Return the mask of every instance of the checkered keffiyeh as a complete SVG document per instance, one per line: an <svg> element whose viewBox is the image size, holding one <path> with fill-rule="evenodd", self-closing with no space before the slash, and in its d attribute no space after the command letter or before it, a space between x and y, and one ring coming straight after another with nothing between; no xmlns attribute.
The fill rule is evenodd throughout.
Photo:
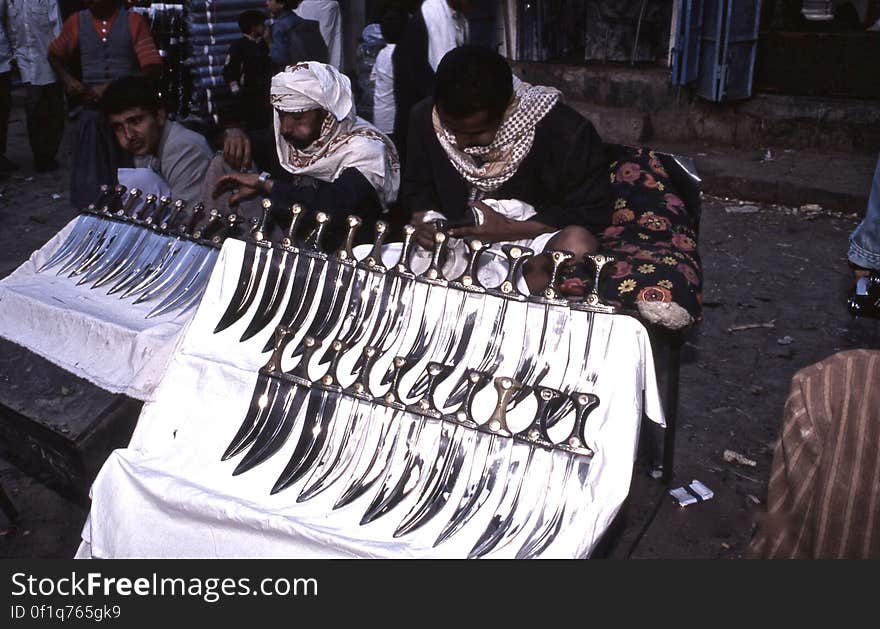
<svg viewBox="0 0 880 629"><path fill-rule="evenodd" d="M562 96L558 89L542 86L533 86L514 78L514 96L503 116L501 124L491 144L483 147L473 147L462 150L457 147L455 136L442 126L435 106L432 113L434 131L440 143L456 170L474 187L481 192L487 193L495 190L514 175L533 144L536 126L555 105Z"/></svg>

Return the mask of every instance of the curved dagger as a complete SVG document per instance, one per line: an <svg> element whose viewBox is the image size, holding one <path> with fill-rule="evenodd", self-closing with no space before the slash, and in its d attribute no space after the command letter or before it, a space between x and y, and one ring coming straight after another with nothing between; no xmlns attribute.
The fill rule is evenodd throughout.
<svg viewBox="0 0 880 629"><path fill-rule="evenodd" d="M215 334L229 327L239 320L245 314L255 298L256 294L268 256L265 248L259 247L253 242L246 242L243 261L235 290L224 313L221 317L214 330Z"/></svg>
<svg viewBox="0 0 880 629"><path fill-rule="evenodd" d="M384 477L379 490L359 523L364 525L375 520L391 511L415 489L425 469L425 459L420 438L428 419L440 420L441 414L436 407L433 400L436 387L451 368L437 363L429 363L426 369L430 379L427 392L418 402L407 407L408 413L417 417L421 415L410 427L405 443L406 449L400 457L395 454L402 446L400 443L395 449L395 453L386 463ZM432 446L428 451L434 451Z"/></svg>
<svg viewBox="0 0 880 629"><path fill-rule="evenodd" d="M185 223L181 223L179 229L182 234L193 235L196 230L196 226L205 212L205 204L202 202L198 202L193 208L188 221Z"/></svg>
<svg viewBox="0 0 880 629"><path fill-rule="evenodd" d="M311 306L315 298L317 286L327 262L327 256L319 251L321 237L330 218L325 212L318 212L315 216L316 227L306 239L299 251L298 259L287 304L278 324L299 330L311 310ZM269 351L271 347L271 340L263 348L263 352Z"/></svg>
<svg viewBox="0 0 880 629"><path fill-rule="evenodd" d="M94 256L96 251L107 241L108 231L112 234L120 227L121 222L106 220L100 220L96 225L96 229L87 236L70 258L60 268L56 275L61 275L77 267ZM125 186L116 186L106 198L105 203L100 209L100 215L101 219L112 216L125 190Z"/></svg>
<svg viewBox="0 0 880 629"><path fill-rule="evenodd" d="M261 299L254 316L240 338L240 342L250 339L265 327L273 319L279 308L286 290L293 269L300 263L299 250L292 246L292 235L297 228L303 213L302 207L295 203L291 208L291 219L288 232L281 244L280 248L273 249L266 282Z"/></svg>
<svg viewBox="0 0 880 629"><path fill-rule="evenodd" d="M499 469L509 461L512 449L505 443L501 443L497 436L511 436L506 420L506 409L512 396L518 388L518 384L509 378L495 378L495 386L498 398L494 411L487 422L480 426L471 466L467 486L451 519L445 526L434 543L435 547L455 534L467 524L493 493L496 483ZM481 446L484 441L489 441L483 454Z"/></svg>
<svg viewBox="0 0 880 629"><path fill-rule="evenodd" d="M204 256L208 255L208 249L197 243L191 242L184 245L184 253L178 254L176 263L147 286L143 287L141 294L134 300L135 304L146 302L161 294L168 288L180 282L183 278L188 277L189 270L195 266L198 267Z"/></svg>
<svg viewBox="0 0 880 629"><path fill-rule="evenodd" d="M220 460L226 460L238 454L253 443L265 423L265 415L270 407L274 406L278 391L282 382L278 377L282 373L281 362L286 347L293 338L293 331L279 326L273 336L273 352L268 361L260 370L248 411L238 431Z"/></svg>
<svg viewBox="0 0 880 629"><path fill-rule="evenodd" d="M562 529L566 518L566 512L575 512L579 505L570 504L571 500L567 495L564 500L560 494L570 487L579 489L583 487L592 457L593 452L587 445L584 431L589 416L599 405L599 398L593 394L582 392L574 392L570 396L575 406L576 416L572 431L566 439L555 447L569 453L566 459L564 470L560 478L557 471L560 467L559 457L555 457L548 487L559 487L544 502L540 516L535 526L517 553L516 558L529 558L539 555L551 544ZM575 473L575 466L577 466L577 483L571 478ZM582 493L575 491L576 498L583 499ZM549 509L555 506L552 514L548 514Z"/></svg>
<svg viewBox="0 0 880 629"><path fill-rule="evenodd" d="M78 222L65 241L42 266L38 268L36 272L42 272L58 264L82 244L83 240L91 237L92 230L101 223L94 213L104 202L106 198L111 192L110 186L105 184L100 187L98 197L82 211L88 214L78 216Z"/></svg>
<svg viewBox="0 0 880 629"><path fill-rule="evenodd" d="M182 312L197 302L202 292L206 287L217 258L219 254L217 250L210 250L199 265L191 267L188 273L170 295L166 296L145 318L149 319L155 316L159 316L175 308L180 307Z"/></svg>
<svg viewBox="0 0 880 629"><path fill-rule="evenodd" d="M173 203L172 208L168 215L159 226L160 231L167 231L172 226L173 226L180 214L183 213L188 202L184 200L178 200Z"/></svg>

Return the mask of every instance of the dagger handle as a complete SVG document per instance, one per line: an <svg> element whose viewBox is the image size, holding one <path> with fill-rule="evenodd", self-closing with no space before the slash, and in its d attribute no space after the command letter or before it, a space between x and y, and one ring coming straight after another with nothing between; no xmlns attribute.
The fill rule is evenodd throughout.
<svg viewBox="0 0 880 629"><path fill-rule="evenodd" d="M594 272L593 285L590 291L584 298L584 302L591 305L599 305L608 306L601 299L598 292L600 277L605 266L608 264L615 262L615 258L605 254L584 254L584 260L592 263L594 267Z"/></svg>
<svg viewBox="0 0 880 629"><path fill-rule="evenodd" d="M264 372L275 375L281 374L283 370L281 364L282 357L285 350L294 337L294 331L290 328L280 325L276 327L273 338L273 351L267 363L263 368Z"/></svg>
<svg viewBox="0 0 880 629"><path fill-rule="evenodd" d="M557 287L560 272L563 265L570 260L574 258L574 254L570 251L564 250L552 250L548 252L552 266L551 274L548 282L542 292L543 296L547 299L558 299L560 296Z"/></svg>
<svg viewBox="0 0 880 629"><path fill-rule="evenodd" d="M526 260L534 255L533 249L510 244L506 244L502 246L502 252L506 255L508 266L507 276L498 288L504 295L522 295L517 286L517 276L523 265Z"/></svg>
<svg viewBox="0 0 880 629"><path fill-rule="evenodd" d="M351 385L350 389L357 395L371 395L369 383L374 365L380 354L374 346L366 346L363 351L363 363L356 381Z"/></svg>
<svg viewBox="0 0 880 629"><path fill-rule="evenodd" d="M543 440L550 446L552 442L547 431L547 421L551 413L555 412L565 399L565 394L558 390L548 387L544 387L538 386L533 391L537 401L537 408L532 422L522 431L517 435L525 438L530 441Z"/></svg>
<svg viewBox="0 0 880 629"><path fill-rule="evenodd" d="M434 400L436 389L439 384L454 368L437 362L429 362L426 367L426 371L428 379L427 389L424 395L416 404L416 408L420 413L440 418L441 414L440 410L436 406Z"/></svg>
<svg viewBox="0 0 880 629"><path fill-rule="evenodd" d="M412 275L411 262L410 258L412 254L415 230L415 226L407 224L403 228L403 237L399 259L393 269L398 273Z"/></svg>
<svg viewBox="0 0 880 629"><path fill-rule="evenodd" d="M447 232L439 229L434 233L434 242L430 265L423 275L425 278L433 280L445 280L442 271L442 264L448 240L448 236Z"/></svg>
<svg viewBox="0 0 880 629"><path fill-rule="evenodd" d="M308 235L304 244L304 248L316 251L321 251L321 241L327 225L330 221L330 216L325 212L320 212L320 211L315 214L315 221L316 225L313 231Z"/></svg>
<svg viewBox="0 0 880 629"><path fill-rule="evenodd" d="M138 201L142 195L142 191L137 188L130 188L129 195L124 204L117 213L117 216L130 218L132 214L132 211Z"/></svg>
<svg viewBox="0 0 880 629"><path fill-rule="evenodd" d="M569 395L569 399L575 404L575 421L571 432L564 442L560 444L568 449L576 450L591 454L592 450L586 445L585 432L585 427L586 421L590 413L598 407L600 402L598 396L589 393L581 392L573 392Z"/></svg>
<svg viewBox="0 0 880 629"><path fill-rule="evenodd" d="M484 288L479 282L477 275L477 267L480 257L490 245L478 239L474 238L465 240L468 251L468 257L465 269L456 281L464 286L482 289Z"/></svg>
<svg viewBox="0 0 880 629"><path fill-rule="evenodd" d="M168 230L173 224L187 205L187 201L179 199L173 203L171 211L166 220L164 220L160 226L161 231Z"/></svg>
<svg viewBox="0 0 880 629"><path fill-rule="evenodd" d="M315 352L318 350L321 344L318 340L308 334L303 340L302 345L303 349L300 361L296 367L291 371L291 375L299 377L305 380L310 380L308 372L308 365Z"/></svg>
<svg viewBox="0 0 880 629"><path fill-rule="evenodd" d="M160 196L158 205L155 208L152 214L144 219L144 223L148 225L157 225L161 223L167 208L172 202L172 199L166 196Z"/></svg>
<svg viewBox="0 0 880 629"><path fill-rule="evenodd" d="M342 247L337 251L336 255L339 260L355 260L353 249L356 233L362 224L362 219L354 215L350 215L346 217L347 233Z"/></svg>
<svg viewBox="0 0 880 629"><path fill-rule="evenodd" d="M479 428L497 435L507 436L511 436L512 434L507 424L507 408L512 397L522 386L512 378L504 377L495 377L494 382L498 398L494 411L486 423Z"/></svg>
<svg viewBox="0 0 880 629"><path fill-rule="evenodd" d="M142 221L147 214L151 214L155 211L155 207L157 200L157 196L152 193L147 193L144 198L144 203L139 210L133 213L132 218L136 221Z"/></svg>
<svg viewBox="0 0 880 629"><path fill-rule="evenodd" d="M103 183L99 188L99 192L94 202L88 205L84 210L85 211L93 213L99 212L101 207L103 207L104 203L111 191L111 186Z"/></svg>
<svg viewBox="0 0 880 629"><path fill-rule="evenodd" d="M291 219L290 224L284 238L282 240L282 246L289 247L293 245L295 233L299 225L301 219L304 213L303 207L298 204L293 204L291 207Z"/></svg>
<svg viewBox="0 0 880 629"><path fill-rule="evenodd" d="M194 234L196 225L205 211L205 206L203 202L198 202L193 208L189 221L180 228L182 233Z"/></svg>
<svg viewBox="0 0 880 629"><path fill-rule="evenodd" d="M194 230L192 234L194 238L199 239L203 237L207 238L211 236L211 234L221 223L221 215L219 210L213 207L208 214L208 218L202 228Z"/></svg>
<svg viewBox="0 0 880 629"><path fill-rule="evenodd" d="M99 210L105 215L111 215L115 214L118 205L122 197L125 193L127 189L124 185L119 184L114 187L110 193L105 199L104 203Z"/></svg>
<svg viewBox="0 0 880 629"><path fill-rule="evenodd" d="M339 383L338 374L339 364L344 353L347 348L347 344L340 339L336 339L332 342L327 354L330 358L330 363L326 373L320 382L328 386Z"/></svg>
<svg viewBox="0 0 880 629"><path fill-rule="evenodd" d="M213 243L218 244L226 237L228 237L235 231L236 227L241 221L241 217L234 213L231 213L225 217L225 228L222 233L215 234L211 239Z"/></svg>
<svg viewBox="0 0 880 629"><path fill-rule="evenodd" d="M490 377L487 373L479 371L475 369L468 369L465 373L466 390L464 399L454 414L455 420L459 423L472 428L477 428L478 424L474 419L472 413L472 405L477 394L485 385L489 381Z"/></svg>
<svg viewBox="0 0 880 629"><path fill-rule="evenodd" d="M371 268L379 268L384 269L381 252L383 244L387 236L388 228L388 224L381 220L376 222L375 227L375 237L371 251L365 260L366 264Z"/></svg>
<svg viewBox="0 0 880 629"><path fill-rule="evenodd" d="M383 398L387 405L391 405L396 403L400 403L401 398L400 391L400 382L404 374L411 365L411 362L407 360L405 356L397 356L393 359L391 367L393 371L390 388Z"/></svg>
<svg viewBox="0 0 880 629"><path fill-rule="evenodd" d="M266 241L265 234L272 208L272 203L270 199L267 198L262 200L261 204L262 208L262 213L253 231L254 240L260 242Z"/></svg>

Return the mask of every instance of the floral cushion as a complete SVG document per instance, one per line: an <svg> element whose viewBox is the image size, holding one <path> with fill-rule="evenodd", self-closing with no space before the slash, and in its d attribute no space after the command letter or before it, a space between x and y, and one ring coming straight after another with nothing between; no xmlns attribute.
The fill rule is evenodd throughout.
<svg viewBox="0 0 880 629"><path fill-rule="evenodd" d="M614 206L610 225L600 236L601 252L612 255L617 261L603 272L599 292L604 301L641 313L649 322L678 329L701 319L701 294L702 274L693 217L686 209L659 157L649 148L621 149L610 167ZM571 295L583 294L592 284L592 270L578 264L569 280L563 281L562 290Z"/></svg>

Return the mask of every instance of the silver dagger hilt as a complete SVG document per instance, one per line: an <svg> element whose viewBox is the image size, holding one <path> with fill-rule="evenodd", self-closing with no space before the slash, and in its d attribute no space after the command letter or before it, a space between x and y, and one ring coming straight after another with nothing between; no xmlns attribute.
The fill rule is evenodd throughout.
<svg viewBox="0 0 880 629"><path fill-rule="evenodd" d="M507 259L508 269L505 280L499 285L498 289L503 295L522 297L523 295L517 285L517 279L526 260L533 256L534 252L529 248L510 244L506 244L502 246L502 251Z"/></svg>
<svg viewBox="0 0 880 629"><path fill-rule="evenodd" d="M114 215L121 200L127 189L123 184L117 184L112 190L112 191L105 199L103 204L100 209L101 213L108 216Z"/></svg>
<svg viewBox="0 0 880 629"><path fill-rule="evenodd" d="M400 388L401 380L404 374L411 365L409 361L403 356L395 356L391 364L392 374L390 380L390 386L383 398L383 402L389 406L401 408L403 407L401 400Z"/></svg>
<svg viewBox="0 0 880 629"><path fill-rule="evenodd" d="M181 224L180 231L185 234L193 235L195 232L195 228L205 210L205 204L202 202L198 202L193 208L189 219L186 224Z"/></svg>
<svg viewBox="0 0 880 629"><path fill-rule="evenodd" d="M460 276L454 282L463 286L468 289L481 291L486 289L479 282L477 274L479 259L482 254L488 249L490 245L477 238L472 238L465 241L468 252L467 262L464 270Z"/></svg>
<svg viewBox="0 0 880 629"><path fill-rule="evenodd" d="M507 424L507 409L511 399L516 392L521 388L520 384L511 378L505 377L496 377L494 380L495 387L498 397L497 402L492 414L485 424L481 425L480 430L494 434L505 436L511 436L512 434Z"/></svg>
<svg viewBox="0 0 880 629"><path fill-rule="evenodd" d="M157 196L153 193L147 193L144 198L144 203L139 210L134 212L132 216L132 219L137 222L143 222L145 216L150 215L155 211L157 200Z"/></svg>
<svg viewBox="0 0 880 629"><path fill-rule="evenodd" d="M205 223L201 228L193 230L192 237L196 239L206 238L210 237L213 231L222 224L220 211L216 208L212 208L209 213Z"/></svg>
<svg viewBox="0 0 880 629"><path fill-rule="evenodd" d="M428 378L427 390L421 398L415 403L409 406L408 409L415 413L439 419L443 414L437 407L434 400L436 389L439 384L452 371L454 367L433 361L428 363L425 370Z"/></svg>
<svg viewBox="0 0 880 629"><path fill-rule="evenodd" d="M127 217L131 218L133 210L142 195L142 191L137 188L131 188L128 197L123 205L116 213L117 216L123 218Z"/></svg>
<svg viewBox="0 0 880 629"><path fill-rule="evenodd" d="M434 235L434 244L432 250L431 261L429 266L423 274L423 277L427 279L441 282L446 280L443 274L442 269L443 261L445 257L445 252L448 241L448 235L446 231L438 229Z"/></svg>
<svg viewBox="0 0 880 629"><path fill-rule="evenodd" d="M362 219L354 215L350 215L346 217L346 226L347 230L344 242L336 253L337 258L342 261L354 261L355 257L353 251L354 242L356 234L362 223Z"/></svg>
<svg viewBox="0 0 880 629"><path fill-rule="evenodd" d="M84 210L91 213L96 213L100 212L111 192L111 186L107 184L104 184L99 187L99 192L94 202L88 205Z"/></svg>
<svg viewBox="0 0 880 629"><path fill-rule="evenodd" d="M295 335L293 329L283 326L277 326L273 336L273 348L272 353L267 363L262 367L262 372L273 375L280 375L283 371L281 361L286 348L293 339Z"/></svg>
<svg viewBox="0 0 880 629"><path fill-rule="evenodd" d="M588 305L609 308L613 308L602 301L598 293L600 278L603 270L605 266L616 261L614 257L604 254L584 254L584 260L592 263L594 267L593 285L590 291L584 298L584 302Z"/></svg>
<svg viewBox="0 0 880 629"><path fill-rule="evenodd" d="M301 219L304 213L304 210L302 206L298 204L293 204L291 207L291 220L287 231L281 242L282 247L291 248L294 242L295 234Z"/></svg>
<svg viewBox="0 0 880 629"><path fill-rule="evenodd" d="M301 345L303 349L300 360L296 367L289 374L304 381L312 382L309 376L308 367L309 363L315 353L319 348L321 344L317 339L307 334L303 339Z"/></svg>
<svg viewBox="0 0 880 629"><path fill-rule="evenodd" d="M372 399L370 383L373 368L380 355L376 347L367 345L363 351L363 362L358 375L354 383L348 388L355 396L367 399Z"/></svg>
<svg viewBox="0 0 880 629"><path fill-rule="evenodd" d="M159 228L164 231L168 230L175 222L181 213L183 212L187 205L187 201L183 200L177 200L172 205L171 211L166 219L161 224Z"/></svg>
<svg viewBox="0 0 880 629"><path fill-rule="evenodd" d="M473 402L477 394L489 381L490 377L487 373L479 371L475 369L467 369L464 375L464 380L466 384L465 395L463 400L457 409L451 415L450 419L462 425L472 428L477 428L478 424L474 419L472 413Z"/></svg>
<svg viewBox="0 0 880 629"><path fill-rule="evenodd" d="M158 205L151 216L147 216L144 220L145 225L159 226L164 219L167 208L171 205L172 201L170 197L162 195L159 199Z"/></svg>
<svg viewBox="0 0 880 629"><path fill-rule="evenodd" d="M325 356L324 361L329 360L329 365L326 374L321 378L321 382L326 388L331 386L340 388L338 384L338 375L339 363L348 345L343 341L339 339L335 339L331 344Z"/></svg>
<svg viewBox="0 0 880 629"><path fill-rule="evenodd" d="M560 294L557 288L561 269L564 264L574 258L574 254L566 250L552 250L548 252L552 266L550 277L546 286L542 291L543 297L549 300L560 299Z"/></svg>
<svg viewBox="0 0 880 629"><path fill-rule="evenodd" d="M272 208L272 203L270 199L267 198L262 200L261 205L262 209L262 213L252 233L255 241L263 243L267 241L265 235Z"/></svg>
<svg viewBox="0 0 880 629"><path fill-rule="evenodd" d="M235 231L236 227L242 220L240 216L234 213L231 213L225 217L225 228L220 233L216 233L211 239L211 242L215 244L220 244L224 238L230 236Z"/></svg>
<svg viewBox="0 0 880 629"><path fill-rule="evenodd" d="M593 450L587 446L585 435L585 427L588 415L598 407L600 402L598 396L590 393L580 392L572 392L569 396L575 407L575 421L571 432L567 438L556 446L559 448L577 454L588 456L593 455Z"/></svg>
<svg viewBox="0 0 880 629"><path fill-rule="evenodd" d="M320 211L315 214L315 227L311 233L306 237L303 248L315 251L321 251L322 239L328 223L330 222L330 217L326 212Z"/></svg>
<svg viewBox="0 0 880 629"><path fill-rule="evenodd" d="M416 230L415 226L407 224L403 228L403 237L400 254L398 261L393 268L398 274L402 274L412 276L413 272L411 266L411 258L413 250L414 236Z"/></svg>
<svg viewBox="0 0 880 629"><path fill-rule="evenodd" d="M534 387L533 392L537 401L537 407L532 422L514 437L519 439L549 447L553 445L552 441L547 431L548 429L547 422L550 414L555 412L566 399L565 394L558 390L548 387Z"/></svg>
<svg viewBox="0 0 880 629"><path fill-rule="evenodd" d="M382 259L382 247L387 236L388 230L388 224L382 220L375 222L375 237L371 251L364 260L365 263L368 267L381 270L385 268Z"/></svg>

